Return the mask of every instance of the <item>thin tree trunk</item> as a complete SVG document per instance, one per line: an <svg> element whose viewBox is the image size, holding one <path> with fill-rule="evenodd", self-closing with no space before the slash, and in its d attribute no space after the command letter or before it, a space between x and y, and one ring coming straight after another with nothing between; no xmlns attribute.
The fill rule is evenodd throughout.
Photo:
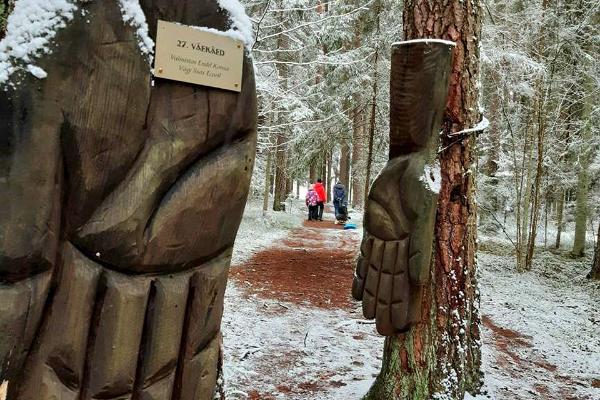
<svg viewBox="0 0 600 400"><path fill-rule="evenodd" d="M541 183L543 176L544 144L546 119L544 95L541 95L538 101L537 114L538 112L537 137L537 154L536 173L534 181L534 188L532 204L532 215L528 239L527 254L525 262L525 267L527 270L531 270L533 261L540 209L540 197Z"/></svg>
<svg viewBox="0 0 600 400"><path fill-rule="evenodd" d="M371 182L371 169L373 153L373 145L375 133L376 119L377 84L378 70L377 72L379 48L377 48L375 52L373 82L373 92L371 104L371 110L368 141L368 149L366 161L366 167L365 188L364 199L367 199ZM377 31L379 34L379 11L377 11Z"/></svg>
<svg viewBox="0 0 600 400"><path fill-rule="evenodd" d="M315 164L316 164L314 160L311 160L309 166L309 183L311 184L315 183L316 179L316 168Z"/></svg>
<svg viewBox="0 0 600 400"><path fill-rule="evenodd" d="M270 149L267 149L267 157L265 169L265 177L263 197L263 215L265 215L268 209L271 182L270 181L271 175L272 153Z"/></svg>
<svg viewBox="0 0 600 400"><path fill-rule="evenodd" d="M363 208L364 204L364 169L365 165L364 154L364 120L362 105L362 97L360 93L354 93L352 97L353 106L352 117L353 130L352 143L351 171L352 173L352 206L355 208ZM363 22L360 18L356 23L355 28L353 46L355 48L359 48L361 44L361 35Z"/></svg>
<svg viewBox="0 0 600 400"><path fill-rule="evenodd" d="M444 118L444 132L442 148L446 148L440 155L442 184L439 196L436 229L435 259L430 283L425 285L421 315L428 316L407 333L386 338L382 369L366 399L423 400L433 398L463 399L465 391L477 392L482 383L478 298L475 257L476 249L476 205L474 201L475 182L473 173L475 136L467 136L458 141L446 137L449 133L472 127L479 122L481 116L477 110L479 66L479 43L472 38L480 38L482 11L478 0L469 1L451 0L444 2L434 2L427 0L405 0L403 14L405 39L428 38L441 38L456 42L450 90Z"/></svg>
<svg viewBox="0 0 600 400"><path fill-rule="evenodd" d="M558 249L560 248L561 240L561 235L563 228L563 216L564 208L565 194L565 190L561 188L559 191L557 205L557 225L556 223L557 231L555 243L555 248Z"/></svg>
<svg viewBox="0 0 600 400"><path fill-rule="evenodd" d="M577 191L575 219L575 234L573 248L571 254L575 257L584 257L586 241L587 223L588 208L587 204L588 200L588 194L590 181L589 176L589 168L592 160L591 153L590 144L592 137L592 131L590 117L593 106L592 101L593 96L587 96L587 100L582 104L581 113L581 120L586 122L582 130L581 142L584 147L580 153L579 160L579 167ZM587 93L591 93L594 87L588 78L583 83L582 87L588 89Z"/></svg>
<svg viewBox="0 0 600 400"><path fill-rule="evenodd" d="M286 161L285 140L285 136L282 132L278 132L276 136L277 137L276 142L277 147L276 149L275 178L273 202L273 211L282 211L283 209L282 203L285 201L286 179L286 173L285 169L286 165Z"/></svg>
<svg viewBox="0 0 600 400"><path fill-rule="evenodd" d="M339 173L339 180L345 187L347 190L349 187L350 163L350 148L347 141L343 139L341 146Z"/></svg>
<svg viewBox="0 0 600 400"><path fill-rule="evenodd" d="M598 232L596 241L596 245L594 255L594 259L593 261L591 270L587 277L588 277L589 279L600 280L600 222L599 220L598 227Z"/></svg>

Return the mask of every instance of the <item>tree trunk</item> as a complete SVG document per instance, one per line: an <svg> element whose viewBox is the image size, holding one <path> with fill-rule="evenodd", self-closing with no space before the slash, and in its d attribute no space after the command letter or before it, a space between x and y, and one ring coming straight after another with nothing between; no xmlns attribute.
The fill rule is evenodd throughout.
<svg viewBox="0 0 600 400"><path fill-rule="evenodd" d="M466 391L477 392L482 383L478 302L475 256L476 250L476 205L474 201L475 184L473 170L475 137L466 135L460 140L447 138L449 133L472 127L479 122L477 81L479 74L479 46L473 38L480 38L482 12L478 0L470 1L453 0L443 3L424 0L407 0L404 4L404 31L406 39L425 38L442 38L456 42L449 95L444 120L444 134L440 158L442 177L442 186L439 195L436 231L435 259L430 283L424 287L422 315L428 317L405 334L386 338L382 369L366 399L386 400L391 399L423 400L438 397L462 400Z"/></svg>
<svg viewBox="0 0 600 400"><path fill-rule="evenodd" d="M598 232L596 241L596 245L594 254L594 258L591 270L587 277L588 277L589 279L600 280L600 222L599 220L598 227Z"/></svg>
<svg viewBox="0 0 600 400"><path fill-rule="evenodd" d="M309 166L309 184L311 184L315 183L316 179L316 168L315 164L316 164L314 160L311 160Z"/></svg>
<svg viewBox="0 0 600 400"><path fill-rule="evenodd" d="M546 111L544 95L540 95L538 100L537 115L537 154L536 173L534 181L534 187L532 203L532 216L529 230L527 252L525 263L525 270L531 270L532 266L537 232L537 228L540 210L540 197L541 183L543 175L544 145L546 118L545 109Z"/></svg>
<svg viewBox="0 0 600 400"><path fill-rule="evenodd" d="M364 199L367 199L371 182L371 169L373 153L373 145L375 133L376 119L377 82L377 70L379 49L376 49L374 62L373 83L373 91L371 105L371 110L368 140L368 148L366 162L365 192ZM377 12L377 32L379 32L379 7L377 7L378 11Z"/></svg>
<svg viewBox="0 0 600 400"><path fill-rule="evenodd" d="M353 112L353 129L352 152L352 159L351 157L352 166L351 170L352 174L352 206L355 208L362 208L364 204L364 148L364 133L363 118L361 106L362 99L360 95L356 94L353 96L355 108Z"/></svg>
<svg viewBox="0 0 600 400"><path fill-rule="evenodd" d="M283 209L282 202L285 202L286 175L285 170L286 164L285 135L281 132L276 133L276 144L275 179L273 201L273 211L282 211Z"/></svg>
<svg viewBox="0 0 600 400"><path fill-rule="evenodd" d="M565 194L565 190L561 188L559 191L557 205L557 231L555 243L555 248L558 249L560 248L561 240L561 235L563 228L563 216L564 208Z"/></svg>
<svg viewBox="0 0 600 400"><path fill-rule="evenodd" d="M349 185L350 163L350 148L347 141L343 139L341 146L340 164L339 179L340 181L345 187L348 191Z"/></svg>
<svg viewBox="0 0 600 400"><path fill-rule="evenodd" d="M267 157L265 169L265 177L263 197L263 215L265 215L268 209L270 190L271 184L270 180L271 176L272 152L270 149L267 149Z"/></svg>
<svg viewBox="0 0 600 400"><path fill-rule="evenodd" d="M579 156L579 169L577 190L575 220L575 234L573 248L571 254L575 257L583 257L585 252L587 224L588 206L587 208L589 186L590 182L589 175L589 169L592 159L590 142L592 141L592 130L590 117L593 106L592 101L593 96L587 96L587 101L583 104L581 110L581 120L586 122L582 130L581 142L583 147ZM586 93L591 93L594 87L588 78L583 83L582 87L588 89Z"/></svg>

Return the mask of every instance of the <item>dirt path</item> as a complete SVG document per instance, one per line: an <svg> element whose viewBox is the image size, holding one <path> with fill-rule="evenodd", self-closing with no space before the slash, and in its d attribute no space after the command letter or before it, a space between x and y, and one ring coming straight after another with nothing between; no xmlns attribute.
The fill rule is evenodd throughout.
<svg viewBox="0 0 600 400"><path fill-rule="evenodd" d="M328 221L321 222L305 222L304 227L292 230L289 236L273 247L257 253L243 265L233 267L230 276L234 282L245 283L246 293L257 294L264 298L287 301L317 307L350 309L352 305L349 288L351 288L357 240L354 235L345 235L341 225L336 225ZM328 229L339 230L342 234L334 235L328 234Z"/></svg>
<svg viewBox="0 0 600 400"><path fill-rule="evenodd" d="M291 230L288 236L231 269L230 280L234 287L228 307L235 309L237 315L224 322L229 333L226 338L240 332L239 343L225 343L232 359L229 365L236 365L235 370L229 373L228 384L234 387L227 398L264 399L356 399L366 392L379 367L382 339L375 334L373 325L363 320L358 308L359 304L351 299L350 292L360 232L346 230L330 221L306 222L302 226Z"/></svg>

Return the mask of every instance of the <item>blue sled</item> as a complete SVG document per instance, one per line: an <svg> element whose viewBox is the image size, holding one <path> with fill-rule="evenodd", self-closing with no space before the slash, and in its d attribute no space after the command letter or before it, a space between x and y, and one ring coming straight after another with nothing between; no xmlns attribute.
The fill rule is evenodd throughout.
<svg viewBox="0 0 600 400"><path fill-rule="evenodd" d="M347 223L344 225L344 229L346 230L351 229L355 229L357 228L355 224L351 223Z"/></svg>

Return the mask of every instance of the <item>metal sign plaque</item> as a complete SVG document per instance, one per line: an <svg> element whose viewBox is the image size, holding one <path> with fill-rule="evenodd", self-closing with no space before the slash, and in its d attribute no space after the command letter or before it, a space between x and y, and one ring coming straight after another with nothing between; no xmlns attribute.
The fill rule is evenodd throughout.
<svg viewBox="0 0 600 400"><path fill-rule="evenodd" d="M159 20L157 29L154 73L155 77L168 79L202 85L240 92L241 87L244 47L242 42L223 35L179 24Z"/></svg>

